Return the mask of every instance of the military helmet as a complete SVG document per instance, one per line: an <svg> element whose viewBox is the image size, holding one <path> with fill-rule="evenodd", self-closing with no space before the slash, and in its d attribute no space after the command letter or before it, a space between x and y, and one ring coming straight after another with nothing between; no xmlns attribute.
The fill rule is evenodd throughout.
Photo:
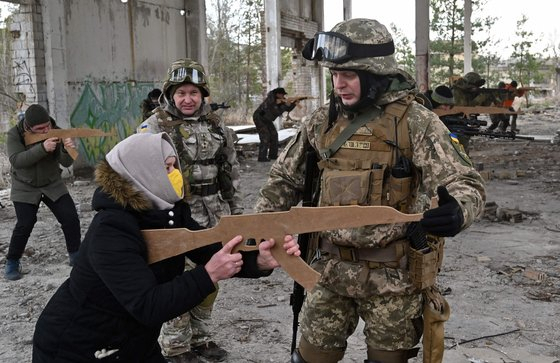
<svg viewBox="0 0 560 363"><path fill-rule="evenodd" d="M468 84L473 86L480 87L485 84L485 79L482 79L480 75L478 73L474 72L469 72L463 76L464 81Z"/></svg>
<svg viewBox="0 0 560 363"><path fill-rule="evenodd" d="M163 84L163 92L168 99L172 98L170 91L173 86L189 83L199 87L204 97L208 97L210 93L207 82L207 77L203 66L199 62L186 58L174 61L168 69L166 78Z"/></svg>
<svg viewBox="0 0 560 363"><path fill-rule="evenodd" d="M323 67L358 70L364 70L374 74L383 75L402 73L398 68L394 55L395 49L392 36L384 25L375 20L358 18L344 21L335 25L330 32L318 32L314 38L307 43L302 53L305 59L317 60Z"/></svg>

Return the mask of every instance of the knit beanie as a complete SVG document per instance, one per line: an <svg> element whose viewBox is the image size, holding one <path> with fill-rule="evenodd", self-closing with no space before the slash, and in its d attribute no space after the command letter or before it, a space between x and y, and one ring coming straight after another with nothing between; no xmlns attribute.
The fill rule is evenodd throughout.
<svg viewBox="0 0 560 363"><path fill-rule="evenodd" d="M110 152L106 154L105 158L112 169L125 179L129 180L136 189L144 194L153 204L155 209L162 210L171 209L176 201L180 200L169 180L165 164L165 159L169 156L178 156L171 143L170 137L165 133L152 134L148 133L141 133L132 135L118 143Z"/></svg>
<svg viewBox="0 0 560 363"><path fill-rule="evenodd" d="M446 86L442 85L437 87L436 87L432 94L431 95L432 99L435 101L439 104L446 105L452 105L454 104L454 100L453 95L451 89Z"/></svg>
<svg viewBox="0 0 560 363"><path fill-rule="evenodd" d="M31 127L48 122L51 120L49 115L45 108L38 104L34 104L29 106L29 107L25 112L25 122L28 127Z"/></svg>

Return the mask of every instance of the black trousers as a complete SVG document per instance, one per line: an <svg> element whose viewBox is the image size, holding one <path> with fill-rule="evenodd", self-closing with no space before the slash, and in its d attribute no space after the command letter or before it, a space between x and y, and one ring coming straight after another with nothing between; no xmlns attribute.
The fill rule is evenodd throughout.
<svg viewBox="0 0 560 363"><path fill-rule="evenodd" d="M254 115L253 120L258 132L260 141L259 148L259 152L258 159L262 161L269 159L276 159L278 155L279 142L278 137L278 133L273 122L269 122L265 121L258 116L256 118Z"/></svg>
<svg viewBox="0 0 560 363"><path fill-rule="evenodd" d="M77 211L73 200L68 193L60 197L57 201L52 201L44 195L41 200L51 211L61 225L65 239L68 253L78 251L80 245L81 237L80 223ZM17 202L13 202L16 214L17 222L12 234L8 251L7 259L19 260L22 256L31 233L36 222L39 205Z"/></svg>

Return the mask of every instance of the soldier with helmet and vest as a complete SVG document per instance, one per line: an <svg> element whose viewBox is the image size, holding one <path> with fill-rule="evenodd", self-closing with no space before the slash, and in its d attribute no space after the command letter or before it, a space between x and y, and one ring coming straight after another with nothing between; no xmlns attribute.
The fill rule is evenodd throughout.
<svg viewBox="0 0 560 363"><path fill-rule="evenodd" d="M497 105L501 103L498 93L488 92L481 92L481 87L487 82L477 72L467 72L464 76L457 79L453 84L452 88L454 101L456 106L486 106ZM467 153L469 152L470 136L466 135L458 135L459 140Z"/></svg>
<svg viewBox="0 0 560 363"><path fill-rule="evenodd" d="M443 353L443 323L450 312L445 301L434 286L435 272L441 261L443 237L455 235L472 224L483 211L485 192L483 181L468 157L437 115L415 101L415 83L411 76L396 66L393 39L386 27L373 19L351 19L337 24L330 32L319 32L304 46L303 57L329 69L333 88L329 104L318 108L303 124L271 168L269 178L261 190L255 208L259 213L287 210L301 202L308 168L308 151L314 151L318 156L315 201L317 206L343 206L347 205L390 206L404 213L424 213L419 223L399 223L324 231L317 234L312 266L322 274L319 283L306 294L300 321L301 335L298 346L291 356L291 362L325 363L341 361L345 353L348 337L354 333L360 317L365 322L364 333L367 346L367 362L402 363L417 355L417 345L423 333L424 358L431 355L430 362L441 361ZM410 268L414 261L422 260L422 255L430 258L432 277L423 269L419 272ZM424 279L424 274L433 279L431 285L420 287L417 278ZM437 205L429 210L432 197L438 197Z"/></svg>
<svg viewBox="0 0 560 363"><path fill-rule="evenodd" d="M147 132L154 133L165 132L170 135L178 152L182 168L183 179L185 183L185 198L191 209L193 219L205 228L214 227L223 215L242 214L243 210L239 193L239 164L237 160L232 133L204 101L210 94L207 77L202 65L190 59L179 59L171 64L162 88L159 107L154 110L152 115L138 127L137 132ZM210 340L210 322L213 305L217 295L217 288L215 293L208 297L203 303L184 315L164 324L160 338L162 349L170 362L199 362L198 354L212 361L222 361L228 353ZM187 259L187 266L194 267Z"/></svg>

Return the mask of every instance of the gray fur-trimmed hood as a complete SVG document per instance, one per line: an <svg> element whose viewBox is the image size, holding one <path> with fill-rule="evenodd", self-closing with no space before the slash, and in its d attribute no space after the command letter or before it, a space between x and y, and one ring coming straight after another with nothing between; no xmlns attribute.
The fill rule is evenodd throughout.
<svg viewBox="0 0 560 363"><path fill-rule="evenodd" d="M153 209L152 202L142 193L134 188L131 182L125 179L112 169L106 160L102 160L98 164L95 170L95 181L102 191L108 195L118 204L127 209L131 209L137 211L143 211Z"/></svg>

